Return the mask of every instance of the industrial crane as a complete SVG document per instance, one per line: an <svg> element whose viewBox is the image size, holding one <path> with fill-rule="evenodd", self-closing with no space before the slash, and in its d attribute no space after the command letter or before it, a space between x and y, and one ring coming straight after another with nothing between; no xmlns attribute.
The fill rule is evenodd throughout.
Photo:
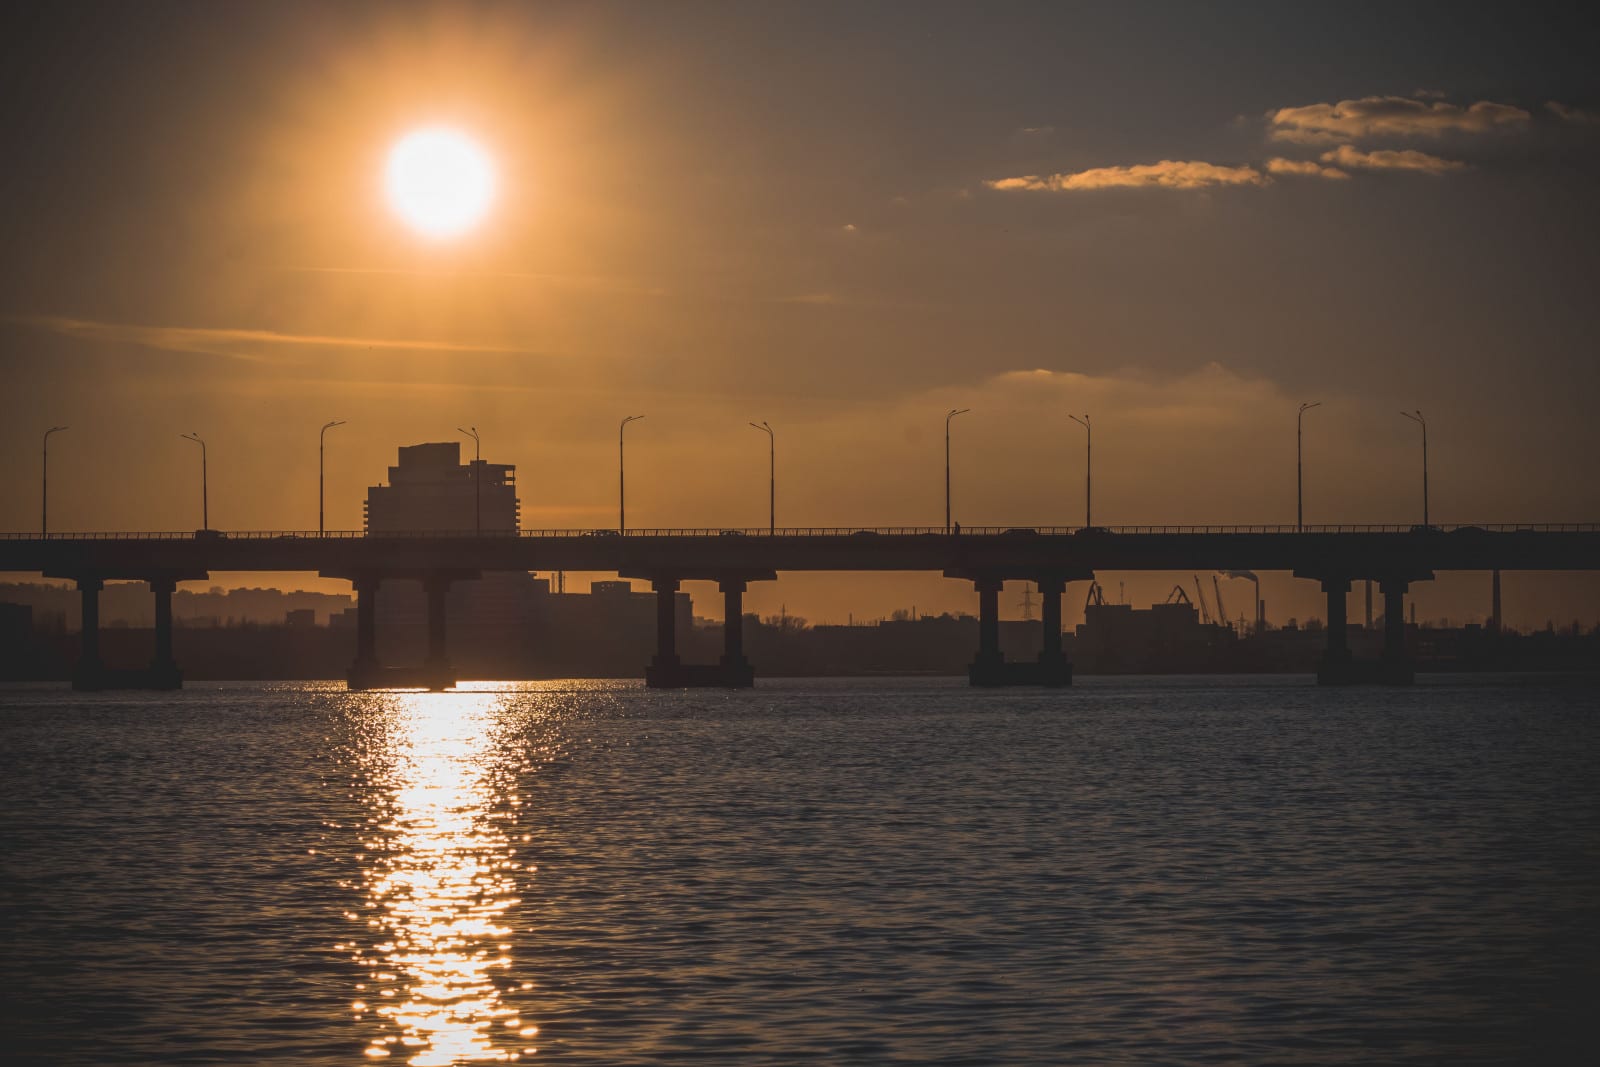
<svg viewBox="0 0 1600 1067"><path fill-rule="evenodd" d="M1180 603L1192 606L1192 602L1185 591L1180 584L1175 584L1173 588L1168 594L1164 603L1169 604Z"/></svg>
<svg viewBox="0 0 1600 1067"><path fill-rule="evenodd" d="M1097 606L1105 606L1105 601L1103 592L1099 583L1092 581L1087 594L1084 606L1085 613L1090 605Z"/></svg>

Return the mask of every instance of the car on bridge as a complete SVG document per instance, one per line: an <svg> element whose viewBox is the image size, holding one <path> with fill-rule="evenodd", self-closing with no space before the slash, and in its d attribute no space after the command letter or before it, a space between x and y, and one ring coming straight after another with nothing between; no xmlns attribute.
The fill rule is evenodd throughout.
<svg viewBox="0 0 1600 1067"><path fill-rule="evenodd" d="M226 535L222 532L214 529L205 528L207 529L197 529L194 533L194 537L196 541L206 542L219 541L225 539Z"/></svg>

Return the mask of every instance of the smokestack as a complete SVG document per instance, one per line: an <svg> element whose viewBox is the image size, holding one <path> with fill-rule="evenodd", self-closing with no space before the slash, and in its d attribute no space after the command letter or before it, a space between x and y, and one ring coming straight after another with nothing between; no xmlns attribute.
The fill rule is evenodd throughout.
<svg viewBox="0 0 1600 1067"><path fill-rule="evenodd" d="M1373 614L1372 581L1368 578L1365 582L1365 619L1364 628L1370 631L1373 627Z"/></svg>
<svg viewBox="0 0 1600 1067"><path fill-rule="evenodd" d="M1226 576L1232 578L1239 578L1250 580L1253 584L1253 592L1256 604L1255 614L1256 618L1256 631L1261 632L1262 611L1258 576L1250 570L1227 570L1222 572Z"/></svg>

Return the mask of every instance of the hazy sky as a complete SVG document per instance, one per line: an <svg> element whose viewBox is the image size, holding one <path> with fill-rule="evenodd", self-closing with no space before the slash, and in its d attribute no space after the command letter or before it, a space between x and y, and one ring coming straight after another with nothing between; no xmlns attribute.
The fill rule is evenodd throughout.
<svg viewBox="0 0 1600 1067"><path fill-rule="evenodd" d="M52 528L189 530L199 525L197 431L210 442L212 526L228 529L315 527L317 428L329 418L328 524L359 528L364 487L381 479L398 445L482 430L486 459L517 464L526 527L614 526L616 421L646 414L629 432L629 525L757 526L766 520L766 439L746 423L770 419L777 435L779 525L939 524L943 514L942 413L956 406L955 513L964 525L1080 523L1083 432L1065 414L1093 413L1097 523L1294 521L1294 408L1306 399L1307 522L1419 522L1419 436L1400 408L1427 413L1435 522L1595 520L1600 256L1600 70L1581 10L1460 5L664 4L9 4L0 29L0 283L0 529L37 529L40 433L52 424ZM499 195L483 226L456 242L423 239L397 221L380 191L385 154L408 130L443 123L471 133L494 158ZM751 596L817 617L966 604L971 590L929 578L852 592L846 580L796 580Z"/></svg>

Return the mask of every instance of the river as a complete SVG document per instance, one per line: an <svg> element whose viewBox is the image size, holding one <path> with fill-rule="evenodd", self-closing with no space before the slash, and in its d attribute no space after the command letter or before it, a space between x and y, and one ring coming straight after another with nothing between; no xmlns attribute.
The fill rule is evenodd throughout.
<svg viewBox="0 0 1600 1067"><path fill-rule="evenodd" d="M1594 680L1428 677L1410 689L1319 689L1303 678L1090 678L1065 691L974 691L952 680L763 680L754 691L659 692L622 682L482 683L449 693L348 693L331 684L194 685L178 694L74 694L60 688L0 688L0 977L8 1064L658 1062L1001 1064L1587 1062L1600 959L1600 692Z"/></svg>

